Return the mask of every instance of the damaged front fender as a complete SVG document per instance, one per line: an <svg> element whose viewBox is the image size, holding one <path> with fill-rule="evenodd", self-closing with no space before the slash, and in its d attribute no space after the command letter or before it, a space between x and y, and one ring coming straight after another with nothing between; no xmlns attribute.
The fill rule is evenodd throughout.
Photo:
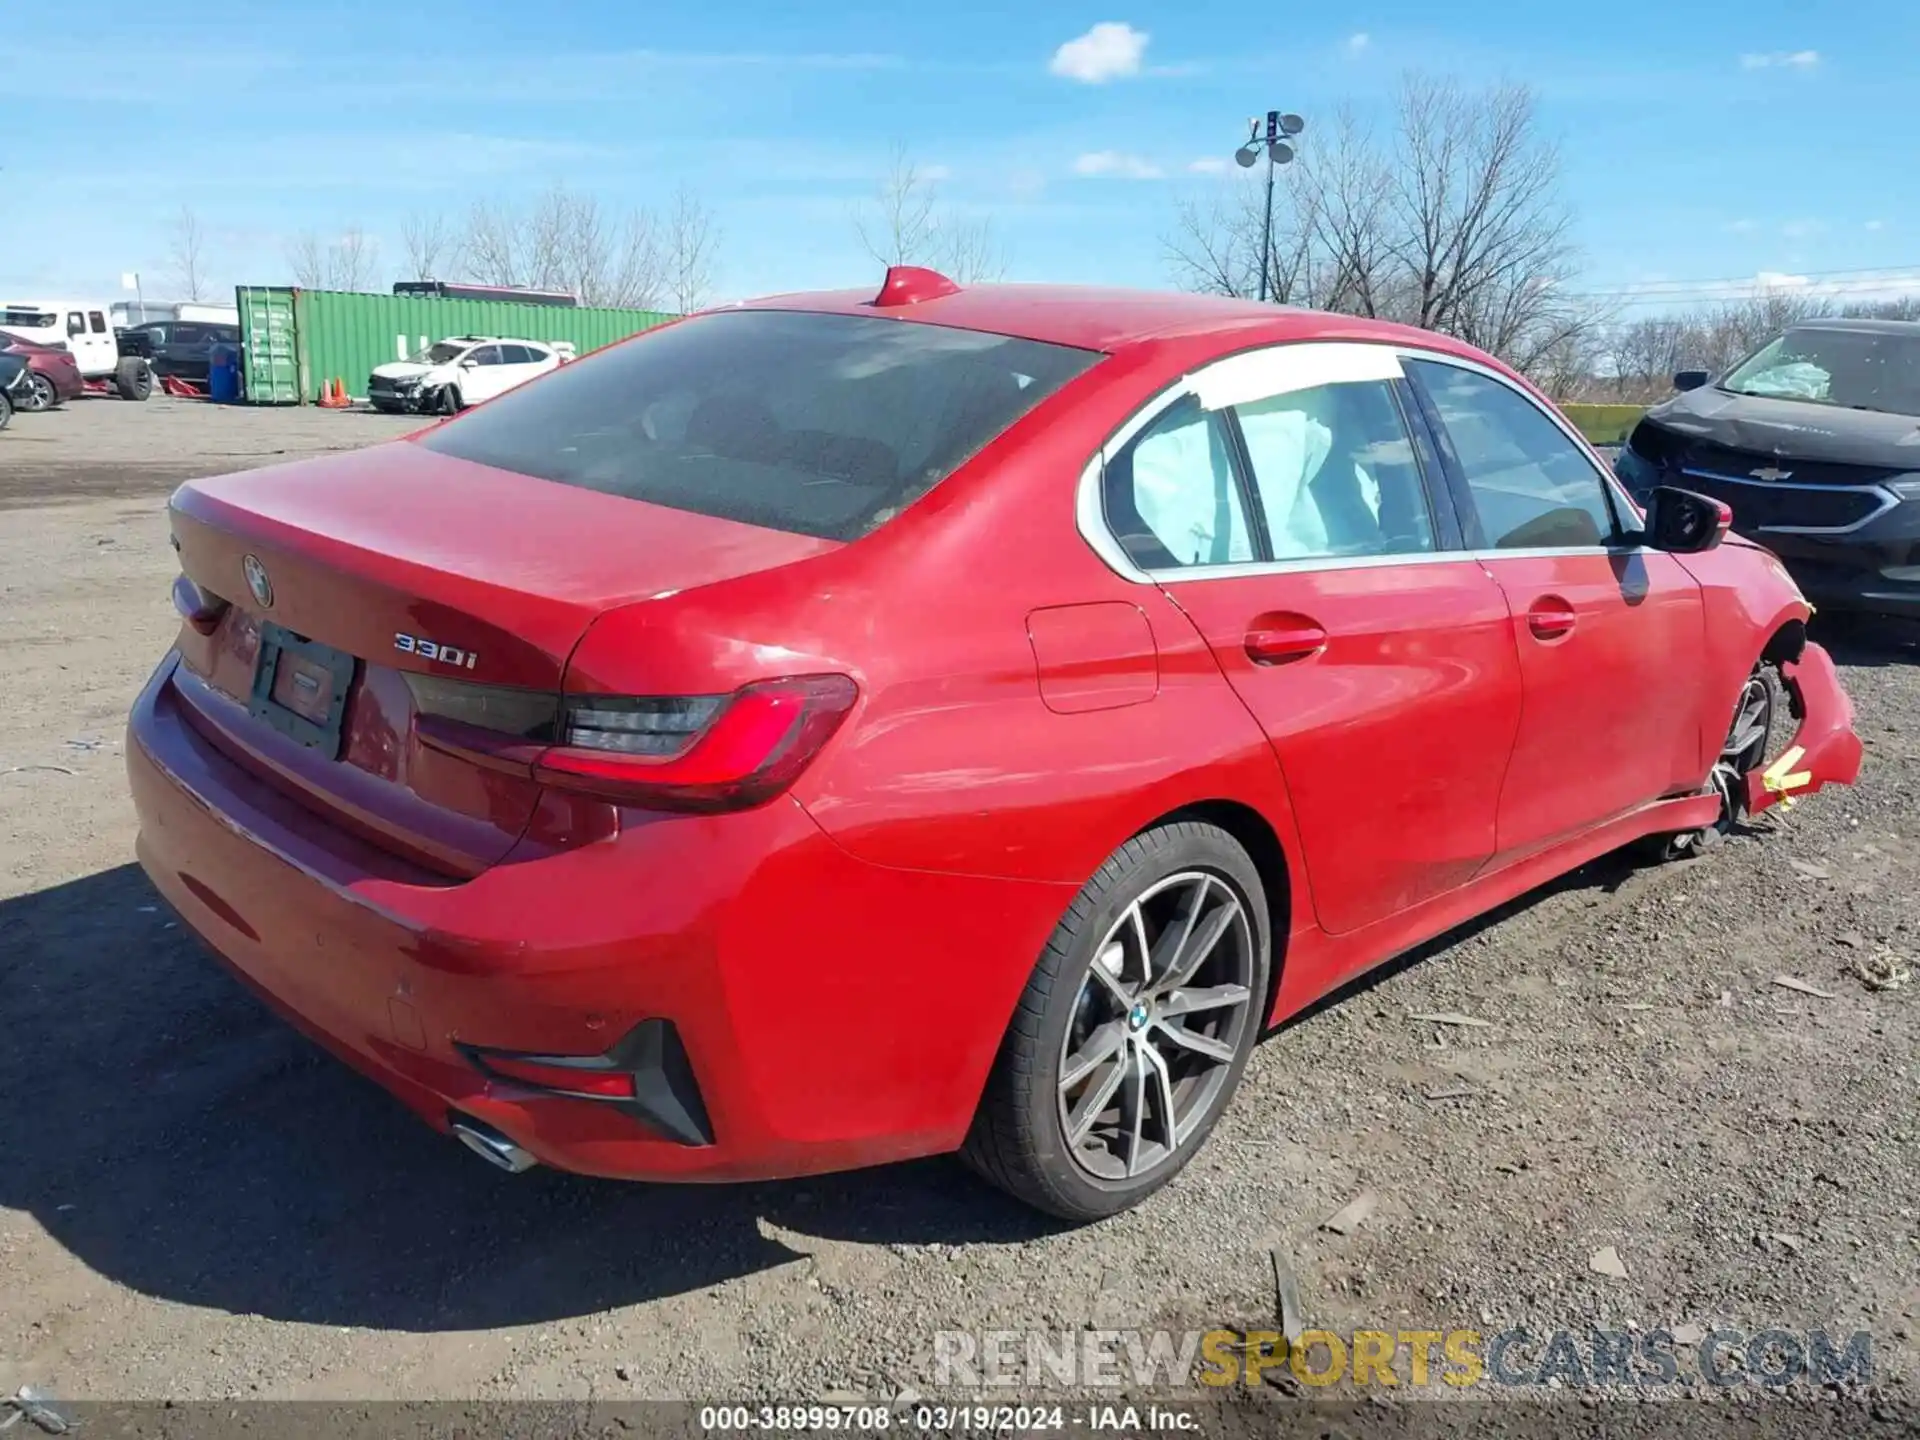
<svg viewBox="0 0 1920 1440"><path fill-rule="evenodd" d="M1770 765L1747 775L1747 812L1754 815L1777 804L1787 805L1830 784L1851 785L1858 776L1863 746L1853 727L1854 711L1829 653L1820 645L1808 642L1799 658L1779 667L1800 724L1788 748Z"/></svg>

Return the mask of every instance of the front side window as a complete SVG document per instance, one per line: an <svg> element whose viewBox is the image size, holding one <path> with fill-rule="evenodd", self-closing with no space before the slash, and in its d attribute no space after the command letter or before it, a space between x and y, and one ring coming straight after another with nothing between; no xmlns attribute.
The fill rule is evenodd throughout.
<svg viewBox="0 0 1920 1440"><path fill-rule="evenodd" d="M1472 498L1488 546L1497 549L1598 547L1613 539L1617 527L1602 477L1587 456L1552 419L1516 389L1482 374L1443 362L1409 359L1406 367L1423 385L1441 419Z"/></svg>
<svg viewBox="0 0 1920 1440"><path fill-rule="evenodd" d="M1145 570L1248 562L1255 556L1222 417L1204 410L1191 395L1170 406L1105 465L1103 500L1108 526L1133 563Z"/></svg>
<svg viewBox="0 0 1920 1440"><path fill-rule="evenodd" d="M70 312L67 317L66 330L69 337L85 335L86 331L85 319L82 312Z"/></svg>
<svg viewBox="0 0 1920 1440"><path fill-rule="evenodd" d="M1433 527L1420 470L1396 402L1386 382L1368 381L1304 388L1235 407L1275 560L1427 553L1435 548Z"/></svg>
<svg viewBox="0 0 1920 1440"><path fill-rule="evenodd" d="M930 490L1052 393L1099 361L1095 352L993 334L890 318L740 308L667 325L567 365L429 433L417 442L434 451L561 483L721 518L829 539L851 540L872 531Z"/></svg>

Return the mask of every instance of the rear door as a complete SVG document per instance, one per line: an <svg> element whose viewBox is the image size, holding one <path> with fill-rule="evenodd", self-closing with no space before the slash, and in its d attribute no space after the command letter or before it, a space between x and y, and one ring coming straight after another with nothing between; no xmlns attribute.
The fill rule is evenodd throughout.
<svg viewBox="0 0 1920 1440"><path fill-rule="evenodd" d="M1408 360L1408 372L1436 428L1467 538L1505 594L1512 638L1524 679L1526 706L1499 805L1498 843L1501 859L1519 858L1664 796L1696 788L1705 775L1700 684L1704 617L1698 585L1673 556L1645 548L1623 499L1582 443L1530 395L1490 370L1437 357Z"/></svg>
<svg viewBox="0 0 1920 1440"><path fill-rule="evenodd" d="M1503 596L1482 565L1460 550L1443 489L1437 506L1403 410L1399 360L1383 346L1294 345L1232 358L1195 376L1108 452L1101 485L1105 522L1132 573L1160 584L1204 634L1230 684L1270 738L1290 792L1318 920L1330 933L1347 933L1464 883L1493 855L1499 785L1521 714L1520 678Z"/></svg>

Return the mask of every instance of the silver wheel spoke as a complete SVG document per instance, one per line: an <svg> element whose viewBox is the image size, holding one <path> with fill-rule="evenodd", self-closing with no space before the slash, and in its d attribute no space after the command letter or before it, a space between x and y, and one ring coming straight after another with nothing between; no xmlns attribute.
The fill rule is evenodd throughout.
<svg viewBox="0 0 1920 1440"><path fill-rule="evenodd" d="M1133 935L1140 968L1140 977L1136 989L1145 988L1152 980L1151 970L1150 947L1147 937L1143 904L1137 899L1129 909L1128 922Z"/></svg>
<svg viewBox="0 0 1920 1440"><path fill-rule="evenodd" d="M1163 930L1149 965L1149 986L1157 985L1175 974L1202 914L1212 882L1204 877L1200 883L1190 888L1183 915L1177 924L1171 924Z"/></svg>
<svg viewBox="0 0 1920 1440"><path fill-rule="evenodd" d="M1104 948L1090 968L1092 976L1124 1011L1133 1002L1133 992L1124 982L1124 945L1118 940Z"/></svg>
<svg viewBox="0 0 1920 1440"><path fill-rule="evenodd" d="M1180 1026L1162 1023L1156 1027L1156 1033L1172 1044L1216 1063L1224 1064L1233 1060L1234 1050L1229 1044Z"/></svg>
<svg viewBox="0 0 1920 1440"><path fill-rule="evenodd" d="M1068 1057L1063 1065L1060 1086L1062 1090L1071 1089L1087 1079L1102 1062L1113 1056L1123 1048L1127 1027L1123 1020L1114 1020L1100 1026L1091 1033L1081 1047Z"/></svg>
<svg viewBox="0 0 1920 1440"><path fill-rule="evenodd" d="M1142 1045L1141 1053L1146 1065L1152 1072L1154 1101L1160 1117L1161 1141L1170 1153L1179 1143L1178 1109L1172 1085L1172 1078L1164 1058L1150 1045Z"/></svg>
<svg viewBox="0 0 1920 1440"><path fill-rule="evenodd" d="M1240 913L1238 901L1229 894L1228 898L1210 914L1189 941L1174 958L1174 962L1160 981L1160 988L1164 990L1179 986L1192 976L1210 955Z"/></svg>
<svg viewBox="0 0 1920 1440"><path fill-rule="evenodd" d="M1085 1138L1092 1125L1111 1103L1129 1069L1124 1053L1112 1064L1107 1074L1097 1083L1089 1087L1068 1117L1067 1135L1069 1146L1078 1146Z"/></svg>
<svg viewBox="0 0 1920 1440"><path fill-rule="evenodd" d="M1248 1000L1250 993L1246 986L1234 984L1174 990L1161 997L1157 1005L1157 1013L1162 1016L1174 1016L1241 1005Z"/></svg>
<svg viewBox="0 0 1920 1440"><path fill-rule="evenodd" d="M1121 1113L1126 1146L1125 1173L1129 1178L1138 1173L1143 1145L1146 1104L1146 1064L1136 1054L1123 1064L1127 1076L1122 1095Z"/></svg>

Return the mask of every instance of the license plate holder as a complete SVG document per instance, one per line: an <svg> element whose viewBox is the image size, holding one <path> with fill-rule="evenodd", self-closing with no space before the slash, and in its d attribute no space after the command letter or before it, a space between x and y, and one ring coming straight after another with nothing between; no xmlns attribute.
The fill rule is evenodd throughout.
<svg viewBox="0 0 1920 1440"><path fill-rule="evenodd" d="M250 714L305 747L322 752L328 759L338 759L342 744L345 709L357 663L353 656L295 634L271 622L261 625L259 650L248 708Z"/></svg>

